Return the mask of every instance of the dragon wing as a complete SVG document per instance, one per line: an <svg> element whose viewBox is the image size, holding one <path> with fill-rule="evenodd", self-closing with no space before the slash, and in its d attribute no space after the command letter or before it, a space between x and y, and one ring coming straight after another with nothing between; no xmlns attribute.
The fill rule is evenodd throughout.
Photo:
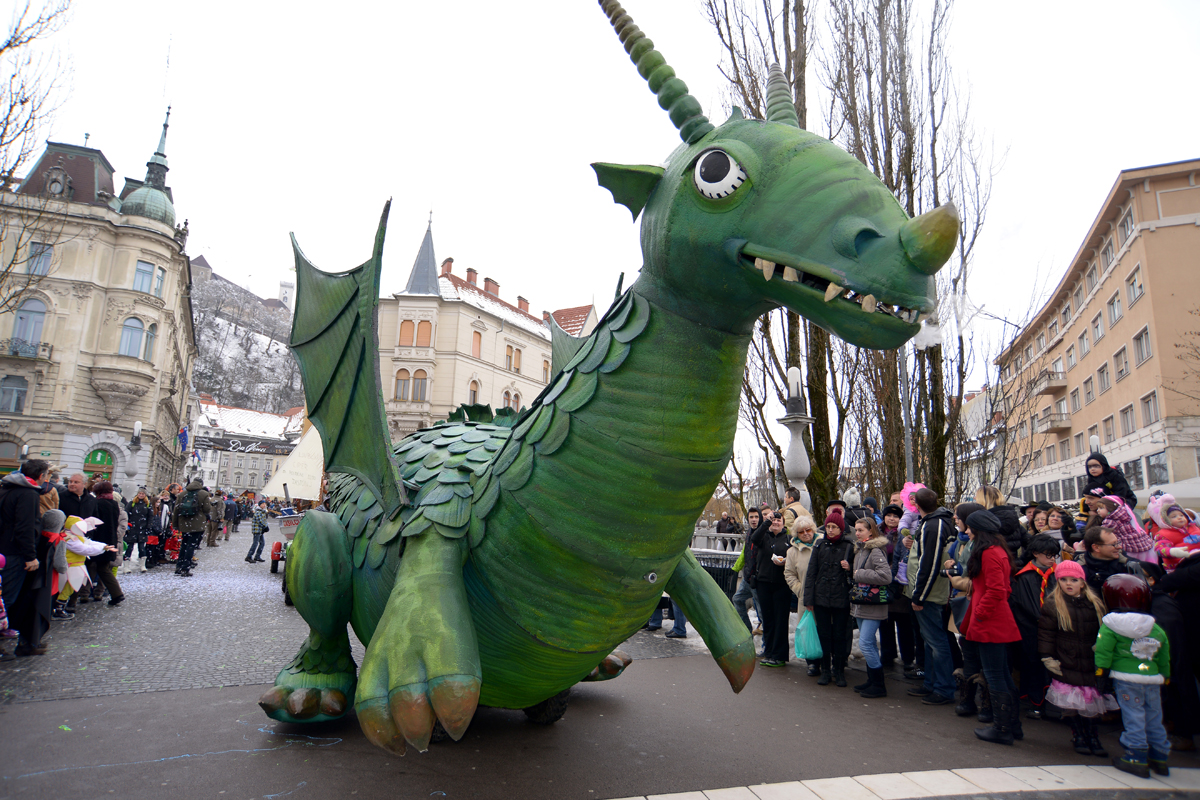
<svg viewBox="0 0 1200 800"><path fill-rule="evenodd" d="M388 519L409 502L391 449L383 403L379 368L376 312L386 226L391 200L385 205L377 231L371 260L348 272L332 274L319 271L305 258L292 234L297 276L296 305L290 341L302 376L309 419L321 434L327 471L351 474L363 482L379 500Z"/></svg>

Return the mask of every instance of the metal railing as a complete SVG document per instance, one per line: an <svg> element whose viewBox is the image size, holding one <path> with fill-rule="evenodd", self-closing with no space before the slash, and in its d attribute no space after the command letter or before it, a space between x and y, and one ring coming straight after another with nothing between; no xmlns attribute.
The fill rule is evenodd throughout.
<svg viewBox="0 0 1200 800"><path fill-rule="evenodd" d="M0 339L0 353L12 357L50 360L54 346L45 342L34 342L16 338Z"/></svg>
<svg viewBox="0 0 1200 800"><path fill-rule="evenodd" d="M1033 393L1036 395L1044 394L1066 388L1066 377L1064 372L1051 370L1043 370L1035 380Z"/></svg>
<svg viewBox="0 0 1200 800"><path fill-rule="evenodd" d="M1037 428L1037 433L1044 433L1048 431L1066 429L1071 427L1071 419L1069 414L1063 413L1052 413L1038 419Z"/></svg>

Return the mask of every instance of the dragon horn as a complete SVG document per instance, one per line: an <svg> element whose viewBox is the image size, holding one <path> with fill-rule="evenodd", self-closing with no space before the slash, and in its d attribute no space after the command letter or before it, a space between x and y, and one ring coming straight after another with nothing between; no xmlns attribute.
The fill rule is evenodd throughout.
<svg viewBox="0 0 1200 800"><path fill-rule="evenodd" d="M792 97L790 86L779 64L775 62L770 69L768 78L766 98L767 120L798 128L801 128Z"/></svg>
<svg viewBox="0 0 1200 800"><path fill-rule="evenodd" d="M699 101L689 94L687 86L683 81L675 76L675 71L667 64L663 55L654 49L653 42L636 26L617 0L599 0L599 4L610 20L613 27L638 70L658 99L659 105L666 110L684 142L692 145L715 127L703 114Z"/></svg>

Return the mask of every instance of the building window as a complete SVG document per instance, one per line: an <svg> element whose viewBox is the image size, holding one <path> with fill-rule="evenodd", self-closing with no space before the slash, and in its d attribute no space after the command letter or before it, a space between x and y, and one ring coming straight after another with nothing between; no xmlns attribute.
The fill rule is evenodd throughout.
<svg viewBox="0 0 1200 800"><path fill-rule="evenodd" d="M1111 443L1116 439L1115 426L1115 420L1113 416L1109 416L1103 420L1104 436L1105 445Z"/></svg>
<svg viewBox="0 0 1200 800"><path fill-rule="evenodd" d="M1121 300L1119 292L1116 292L1107 303L1107 307L1110 327L1114 324L1121 318L1122 314Z"/></svg>
<svg viewBox="0 0 1200 800"><path fill-rule="evenodd" d="M1133 270L1133 271L1126 280L1127 288L1128 302L1131 307L1144 293L1144 286L1142 280L1140 265Z"/></svg>
<svg viewBox="0 0 1200 800"><path fill-rule="evenodd" d="M550 377L550 362L546 360L543 360L543 383L549 383Z"/></svg>
<svg viewBox="0 0 1200 800"><path fill-rule="evenodd" d="M1111 266L1114 260L1114 250L1111 238L1105 245L1102 251L1101 256L1103 265L1106 270Z"/></svg>
<svg viewBox="0 0 1200 800"><path fill-rule="evenodd" d="M1019 424L1017 433L1019 439L1024 439L1028 434L1028 429L1025 421L1023 419Z"/></svg>
<svg viewBox="0 0 1200 800"><path fill-rule="evenodd" d="M258 469L258 459L253 457L250 461L250 469Z"/></svg>
<svg viewBox="0 0 1200 800"><path fill-rule="evenodd" d="M1062 359L1061 357L1054 360L1052 364L1052 371L1055 373L1060 374L1064 372Z"/></svg>
<svg viewBox="0 0 1200 800"><path fill-rule="evenodd" d="M1045 450L1045 464L1049 466L1057 463L1057 453L1055 445L1050 445Z"/></svg>
<svg viewBox="0 0 1200 800"><path fill-rule="evenodd" d="M234 472L234 485L239 487L242 486L243 480L243 475L239 472Z"/></svg>
<svg viewBox="0 0 1200 800"><path fill-rule="evenodd" d="M521 350L517 347L513 352L513 363L512 370L519 375L521 372Z"/></svg>
<svg viewBox="0 0 1200 800"><path fill-rule="evenodd" d="M412 388L412 402L427 402L427 383L428 385L427 374L422 370L418 370L413 373Z"/></svg>
<svg viewBox="0 0 1200 800"><path fill-rule="evenodd" d="M46 307L43 302L35 298L31 298L24 301L17 313L12 336L13 340L10 345L10 354L31 357L37 356L43 330Z"/></svg>
<svg viewBox="0 0 1200 800"><path fill-rule="evenodd" d="M412 346L414 339L414 332L415 328L414 323L410 320L403 320L400 325L399 342L399 346Z"/></svg>
<svg viewBox="0 0 1200 800"><path fill-rule="evenodd" d="M1048 494L1048 502L1061 502L1060 485L1059 481L1052 481L1047 484Z"/></svg>
<svg viewBox="0 0 1200 800"><path fill-rule="evenodd" d="M53 246L48 244L40 243L30 243L28 263L28 270L29 274L37 276L44 276L48 274L53 255Z"/></svg>
<svg viewBox="0 0 1200 800"><path fill-rule="evenodd" d="M1062 398L1057 400L1055 404L1055 413L1062 415L1067 415L1067 402L1066 398Z"/></svg>
<svg viewBox="0 0 1200 800"><path fill-rule="evenodd" d="M1058 333L1058 320L1052 320L1048 327L1048 331L1049 339L1052 341L1057 337Z"/></svg>
<svg viewBox="0 0 1200 800"><path fill-rule="evenodd" d="M1143 423L1146 427L1152 424L1159 420L1159 414L1156 393L1151 393L1141 399Z"/></svg>
<svg viewBox="0 0 1200 800"><path fill-rule="evenodd" d="M142 350L142 337L144 329L144 325L139 319L132 317L125 320L123 324L119 348L119 354L136 358L140 357Z"/></svg>
<svg viewBox="0 0 1200 800"><path fill-rule="evenodd" d="M1039 469L1042 467L1043 455L1041 450L1039 450L1033 454L1033 460L1032 464L1034 469Z"/></svg>
<svg viewBox="0 0 1200 800"><path fill-rule="evenodd" d="M416 347L428 347L431 345L432 325L430 321L421 321L417 324L416 331Z"/></svg>
<svg viewBox="0 0 1200 800"><path fill-rule="evenodd" d="M1071 450L1071 444L1069 439L1062 439L1059 444L1059 461L1066 461L1070 458Z"/></svg>
<svg viewBox="0 0 1200 800"><path fill-rule="evenodd" d="M1032 364L1034 357L1034 351L1032 345L1028 345L1025 350L1026 362Z"/></svg>
<svg viewBox="0 0 1200 800"><path fill-rule="evenodd" d="M482 340L481 332L475 331L472 334L472 349L471 353L474 358L481 358Z"/></svg>
<svg viewBox="0 0 1200 800"><path fill-rule="evenodd" d="M1072 312L1072 306L1070 300L1064 304L1061 314L1062 325L1064 329L1067 327L1070 321Z"/></svg>
<svg viewBox="0 0 1200 800"><path fill-rule="evenodd" d="M1034 486L1034 499L1039 502L1043 502L1047 500L1045 484L1038 484Z"/></svg>
<svg viewBox="0 0 1200 800"><path fill-rule="evenodd" d="M1098 342L1104 335L1103 316L1098 314L1092 319L1091 328L1093 338L1093 342Z"/></svg>
<svg viewBox="0 0 1200 800"><path fill-rule="evenodd" d="M1085 448L1084 433L1079 433L1074 436L1074 448L1076 457L1085 455Z"/></svg>
<svg viewBox="0 0 1200 800"><path fill-rule="evenodd" d="M247 480L247 484L249 488L255 488L257 483L257 475L254 473L250 473Z"/></svg>
<svg viewBox="0 0 1200 800"><path fill-rule="evenodd" d="M1021 355L1017 354L1013 361L1013 367L1015 372L1019 374L1021 372L1023 365L1023 360Z"/></svg>
<svg viewBox="0 0 1200 800"><path fill-rule="evenodd" d="M1099 391L1102 394L1111 387L1111 378L1107 364L1102 364L1097 370L1097 375Z"/></svg>
<svg viewBox="0 0 1200 800"><path fill-rule="evenodd" d="M476 381L472 381L469 383L468 396L468 404L475 405L478 401L478 385Z"/></svg>
<svg viewBox="0 0 1200 800"><path fill-rule="evenodd" d="M1090 404L1095 398L1094 384L1093 379L1090 377L1083 382L1084 396L1085 404Z"/></svg>
<svg viewBox="0 0 1200 800"><path fill-rule="evenodd" d="M1073 295L1074 304L1077 309L1083 309L1083 292L1082 287L1077 287Z"/></svg>
<svg viewBox="0 0 1200 800"><path fill-rule="evenodd" d="M1071 408L1072 412L1078 412L1082 407L1079 389L1077 388L1071 391L1070 396Z"/></svg>
<svg viewBox="0 0 1200 800"><path fill-rule="evenodd" d="M1122 464L1121 469L1125 476L1131 488L1138 490L1144 489L1143 475L1141 461L1139 458Z"/></svg>
<svg viewBox="0 0 1200 800"><path fill-rule="evenodd" d="M1126 348L1122 347L1113 357L1113 361L1116 378L1119 381L1129 373L1129 365Z"/></svg>
<svg viewBox="0 0 1200 800"><path fill-rule="evenodd" d="M1088 332L1085 330L1079 337L1078 341L1080 356L1085 356L1090 352L1090 348L1088 336Z"/></svg>
<svg viewBox="0 0 1200 800"><path fill-rule="evenodd" d="M1082 497L1085 489L1088 478L1087 476L1078 476L1076 479L1076 488L1078 496Z"/></svg>
<svg viewBox="0 0 1200 800"><path fill-rule="evenodd" d="M239 455L236 459L236 466L238 470L243 469L245 464L244 457Z"/></svg>
<svg viewBox="0 0 1200 800"><path fill-rule="evenodd" d="M1163 451L1158 453L1147 456L1146 461L1147 470L1146 475L1147 482L1149 486L1165 484L1169 482L1168 465L1166 453Z"/></svg>
<svg viewBox="0 0 1200 800"><path fill-rule="evenodd" d="M1135 351L1135 361L1139 366L1152 356L1151 342L1149 336L1148 328L1145 328L1136 335L1133 340Z"/></svg>
<svg viewBox="0 0 1200 800"><path fill-rule="evenodd" d="M1125 436L1131 435L1136 429L1136 424L1133 406L1131 405L1124 408L1119 412L1122 435Z"/></svg>
<svg viewBox="0 0 1200 800"><path fill-rule="evenodd" d="M9 375L0 380L0 413L22 414L28 387L26 379L22 377Z"/></svg>
<svg viewBox="0 0 1200 800"><path fill-rule="evenodd" d="M516 410L520 410L521 404L521 399L519 393L514 393L513 398L513 408Z"/></svg>
<svg viewBox="0 0 1200 800"><path fill-rule="evenodd" d="M1071 345L1066 352L1066 361L1068 370L1074 367L1077 363L1075 350L1075 346Z"/></svg>
<svg viewBox="0 0 1200 800"><path fill-rule="evenodd" d="M1046 343L1046 338L1045 334L1038 334L1036 341L1037 346L1037 350L1039 353L1045 349Z"/></svg>
<svg viewBox="0 0 1200 800"><path fill-rule="evenodd" d="M1134 230L1134 223L1133 221L1132 208L1123 216L1119 224L1120 240L1123 245L1126 242L1132 237Z"/></svg>
<svg viewBox="0 0 1200 800"><path fill-rule="evenodd" d="M506 347L506 353L505 368L511 371L513 368L513 356L514 348L510 345Z"/></svg>
<svg viewBox="0 0 1200 800"><path fill-rule="evenodd" d="M133 290L149 294L151 291L155 268L153 264L139 260L136 264L135 280Z"/></svg>
<svg viewBox="0 0 1200 800"><path fill-rule="evenodd" d="M157 271L154 292L153 292L155 296L161 298L163 293L166 271L162 268L158 268Z"/></svg>
<svg viewBox="0 0 1200 800"><path fill-rule="evenodd" d="M1087 432L1088 434L1088 446L1090 447L1092 438L1095 437L1098 441L1099 437L1099 427L1094 425L1090 427Z"/></svg>
<svg viewBox="0 0 1200 800"><path fill-rule="evenodd" d="M511 395L509 391L505 391L503 395L503 408L511 408Z"/></svg>
<svg viewBox="0 0 1200 800"><path fill-rule="evenodd" d="M410 375L407 370L401 369L396 373L395 384L394 399L398 401L407 401L409 395Z"/></svg>
<svg viewBox="0 0 1200 800"><path fill-rule="evenodd" d="M157 332L157 328L156 324L151 324L146 332L143 354L143 359L148 362L153 361Z"/></svg>
<svg viewBox="0 0 1200 800"><path fill-rule="evenodd" d="M1077 496L1075 483L1074 479L1069 478L1061 480L1062 492L1062 499L1065 501L1070 501L1075 500Z"/></svg>
<svg viewBox="0 0 1200 800"><path fill-rule="evenodd" d="M1086 274L1086 285L1089 293L1094 290L1098 282L1098 276L1096 267L1093 264L1088 270Z"/></svg>

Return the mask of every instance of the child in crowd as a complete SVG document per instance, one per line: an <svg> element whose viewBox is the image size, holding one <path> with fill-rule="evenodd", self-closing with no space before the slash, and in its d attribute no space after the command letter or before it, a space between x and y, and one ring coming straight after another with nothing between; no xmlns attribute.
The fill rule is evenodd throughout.
<svg viewBox="0 0 1200 800"><path fill-rule="evenodd" d="M899 523L899 529L902 536L911 537L915 532L920 521L920 514L914 498L915 493L920 489L926 488L924 484L908 482L904 486L901 492L902 504L904 511Z"/></svg>
<svg viewBox="0 0 1200 800"><path fill-rule="evenodd" d="M1042 607L1038 623L1038 651L1047 671L1052 675L1046 699L1062 710L1064 718L1072 729L1074 750L1083 755L1108 756L1098 737L1097 718L1105 712L1118 710L1117 701L1111 695L1101 694L1097 689L1096 671L1093 649L1106 610L1100 598L1086 583L1082 566L1073 561L1064 561L1055 568L1056 585Z"/></svg>
<svg viewBox="0 0 1200 800"><path fill-rule="evenodd" d="M1056 584L1056 559L1062 549L1060 543L1051 534L1040 534L1031 538L1025 549L1029 561L1013 576L1010 606L1022 638L1019 644L1020 700L1030 708L1027 715L1030 719L1041 719L1046 691L1050 681L1043 664L1039 646L1039 627L1044 605L1051 596Z"/></svg>
<svg viewBox="0 0 1200 800"><path fill-rule="evenodd" d="M1136 517L1123 499L1114 495L1107 495L1100 500L1105 511L1102 515L1104 527L1110 529L1117 537L1124 555L1137 560L1157 563L1157 555L1154 549L1154 539L1140 525Z"/></svg>
<svg viewBox="0 0 1200 800"><path fill-rule="evenodd" d="M1176 503L1166 508L1155 537L1155 549L1161 560L1162 565L1168 573L1174 571L1181 561L1200 549L1200 526L1196 525L1183 507Z"/></svg>
<svg viewBox="0 0 1200 800"><path fill-rule="evenodd" d="M1117 574L1108 578L1103 585L1104 602L1110 610L1104 617L1096 640L1094 655L1097 676L1106 684L1110 678L1121 711L1124 730L1120 738L1125 753L1112 763L1117 769L1146 779L1152 770L1159 775L1169 775L1168 761L1170 745L1163 721L1161 686L1170 679L1170 649L1166 634L1149 613L1151 599L1149 586L1140 578L1127 574Z"/></svg>
<svg viewBox="0 0 1200 800"><path fill-rule="evenodd" d="M85 519L75 516L71 516L66 519L64 527L66 556L68 566L65 585L60 592L54 604L54 617L58 619L69 619L72 615L66 609L67 602L72 595L91 583L85 564L86 558L98 555L106 551L117 553L117 548L89 539L87 534L103 522L92 516Z"/></svg>

